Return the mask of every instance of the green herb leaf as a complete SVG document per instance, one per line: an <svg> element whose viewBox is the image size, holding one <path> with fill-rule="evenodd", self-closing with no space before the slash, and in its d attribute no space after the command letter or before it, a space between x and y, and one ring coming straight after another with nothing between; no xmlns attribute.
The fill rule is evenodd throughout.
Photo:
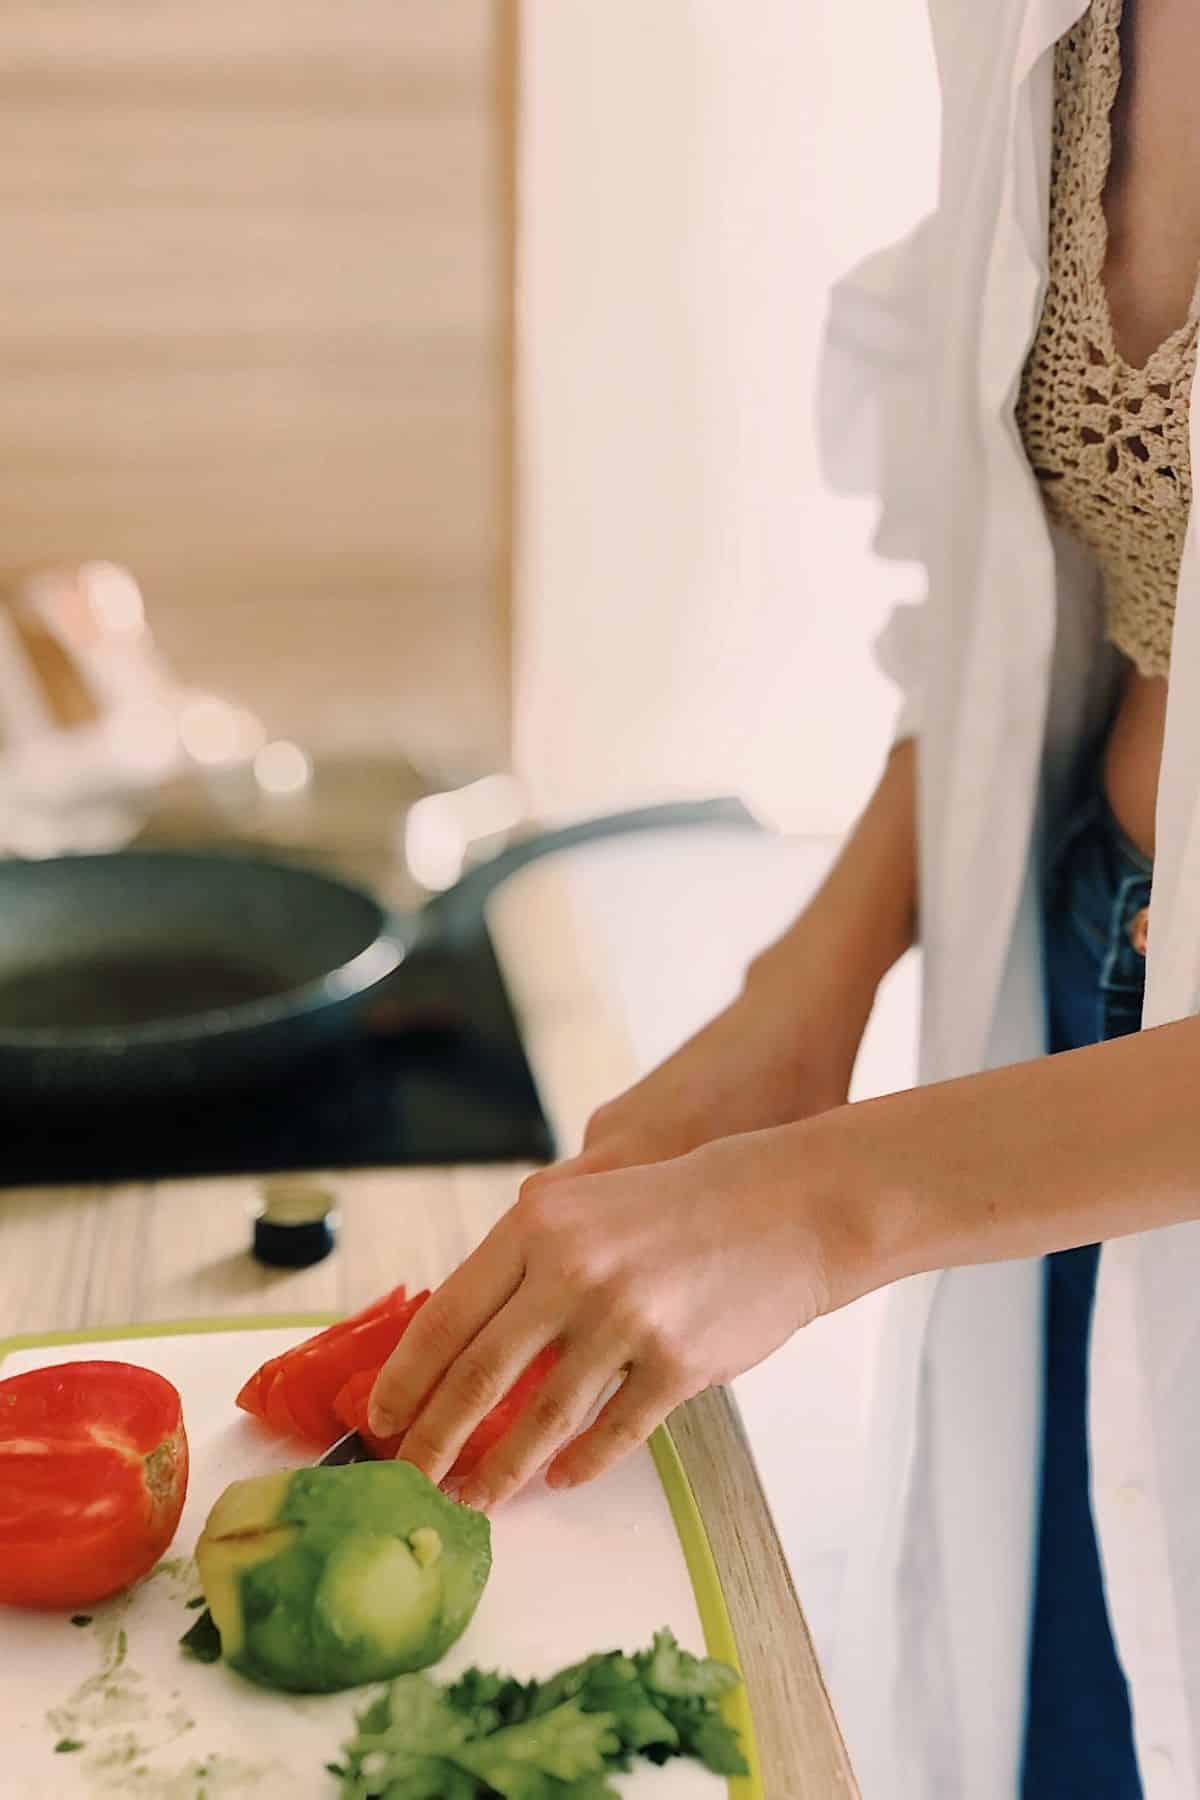
<svg viewBox="0 0 1200 1800"><path fill-rule="evenodd" d="M475 1735L484 1735L501 1727L520 1723L537 1711L541 1690L537 1681L525 1683L498 1673L471 1668L447 1691L451 1704L471 1718Z"/></svg>
<svg viewBox="0 0 1200 1800"><path fill-rule="evenodd" d="M665 1629L656 1633L650 1651L641 1653L634 1659L648 1690L670 1697L695 1697L714 1701L740 1684L740 1677L735 1669L713 1658L700 1659L681 1649L672 1633Z"/></svg>
<svg viewBox="0 0 1200 1800"><path fill-rule="evenodd" d="M71 1616L70 1621L71 1625L81 1629L90 1626L93 1622L93 1616L81 1613Z"/></svg>
<svg viewBox="0 0 1200 1800"><path fill-rule="evenodd" d="M374 1699L357 1718L358 1733L346 1747L346 1766L328 1765L342 1779L344 1800L560 1800L618 1800L606 1775L630 1768L634 1752L659 1765L674 1756L690 1755L720 1775L747 1773L736 1732L717 1711L716 1701L741 1679L727 1664L689 1655L665 1629L647 1650L631 1658L618 1651L599 1652L565 1668L546 1681L523 1682L494 1670L468 1669L452 1686L441 1688L426 1675L402 1676Z"/></svg>
<svg viewBox="0 0 1200 1800"><path fill-rule="evenodd" d="M530 1684L537 1689L531 1696L531 1713L536 1716L552 1711L566 1700L577 1697L585 1691L589 1682L602 1665L620 1659L620 1652L594 1653L581 1661L566 1667L542 1684Z"/></svg>
<svg viewBox="0 0 1200 1800"><path fill-rule="evenodd" d="M345 1747L349 1761L343 1793L357 1798L385 1794L394 1800L474 1800L475 1783L452 1768L448 1774L442 1758L472 1735L471 1722L452 1706L446 1694L422 1673L399 1677L357 1717L358 1733Z"/></svg>
<svg viewBox="0 0 1200 1800"><path fill-rule="evenodd" d="M667 1701L667 1713L678 1734L681 1753L694 1757L715 1773L729 1776L746 1774L750 1771L741 1751L737 1733L715 1709L702 1703L682 1701Z"/></svg>
<svg viewBox="0 0 1200 1800"><path fill-rule="evenodd" d="M457 1764L478 1775L508 1800L526 1800L525 1791L515 1776L534 1770L560 1781L572 1782L583 1776L603 1773L608 1758L620 1753L621 1745L611 1714L585 1714L576 1698L534 1719L497 1731L485 1738L464 1745L450 1753Z"/></svg>
<svg viewBox="0 0 1200 1800"><path fill-rule="evenodd" d="M210 1613L205 1610L178 1642L187 1654L204 1663L214 1663L221 1658L221 1643L220 1634Z"/></svg>
<svg viewBox="0 0 1200 1800"><path fill-rule="evenodd" d="M472 1776L458 1769L451 1763L435 1758L416 1759L407 1774L391 1777L385 1791L387 1800L475 1800L482 1791Z"/></svg>
<svg viewBox="0 0 1200 1800"><path fill-rule="evenodd" d="M384 1734L390 1741L399 1743L407 1750L440 1756L448 1747L465 1741L471 1734L470 1725L451 1704L445 1692L424 1674L410 1674L394 1679L387 1692L388 1723ZM369 1709L363 1719L370 1718L373 1709Z"/></svg>
<svg viewBox="0 0 1200 1800"><path fill-rule="evenodd" d="M205 1599L203 1595L199 1595L189 1599L186 1603L187 1610L197 1610L205 1606Z"/></svg>
<svg viewBox="0 0 1200 1800"><path fill-rule="evenodd" d="M85 1747L82 1741L69 1738L62 1738L54 1746L55 1753L69 1753L76 1752Z"/></svg>
<svg viewBox="0 0 1200 1800"><path fill-rule="evenodd" d="M621 1654L594 1660L580 1694L580 1703L587 1712L609 1712L616 1718L616 1728L626 1749L632 1751L645 1751L652 1745L674 1751L678 1746L678 1732L664 1712L662 1698L646 1689L635 1663Z"/></svg>

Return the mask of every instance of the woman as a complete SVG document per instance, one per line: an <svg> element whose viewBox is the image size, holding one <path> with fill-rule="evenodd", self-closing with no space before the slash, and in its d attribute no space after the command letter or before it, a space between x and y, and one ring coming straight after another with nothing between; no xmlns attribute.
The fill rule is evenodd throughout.
<svg viewBox="0 0 1200 1800"><path fill-rule="evenodd" d="M564 1353L539 1402L482 1465L467 1500L502 1501L547 1460L556 1485L592 1479L691 1393L752 1366L813 1317L894 1282L863 1540L834 1677L834 1696L867 1799L983 1796L1102 1800L1200 1792L1200 1508L1194 1504L1200 1389L1200 623L1200 542L1189 524L1200 214L1200 24L1185 1L1043 0L931 0L944 109L939 211L904 245L856 273L834 297L823 398L830 471L842 486L876 485L884 499L879 548L926 564L924 604L899 610L879 649L905 692L896 740L879 784L826 883L788 935L755 959L738 1001L660 1068L593 1118L581 1156L526 1182L515 1208L434 1298L378 1382L375 1411L408 1427L403 1452L440 1479L475 1421L544 1343L559 1338ZM924 948L921 1087L848 1106L849 1074L879 980L915 936ZM623 1370L625 1380L590 1428L575 1436L598 1395Z"/></svg>

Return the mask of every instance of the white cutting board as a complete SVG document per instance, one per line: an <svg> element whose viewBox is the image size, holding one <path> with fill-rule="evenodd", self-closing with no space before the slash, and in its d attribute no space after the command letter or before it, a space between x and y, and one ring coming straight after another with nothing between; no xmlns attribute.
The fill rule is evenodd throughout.
<svg viewBox="0 0 1200 1800"><path fill-rule="evenodd" d="M271 1328L14 1349L0 1364L0 1377L53 1363L95 1357L133 1362L159 1371L180 1390L191 1453L189 1494L177 1538L158 1569L129 1592L94 1609L90 1626L73 1627L67 1617L0 1608L0 1795L13 1800L68 1800L68 1796L132 1795L148 1800L308 1800L334 1800L338 1788L323 1766L338 1756L366 1693L304 1697L268 1694L220 1665L202 1665L180 1653L176 1641L197 1615L185 1603L200 1592L191 1553L211 1504L232 1480L313 1460L306 1446L281 1442L235 1409L234 1396L253 1367L308 1335L311 1329ZM642 1648L658 1628L669 1625L685 1648L704 1653L699 1607L666 1496L649 1451L641 1451L601 1479L573 1492L555 1494L541 1483L493 1516L493 1573L469 1630L433 1673L445 1681L472 1663L538 1677L596 1650ZM730 1785L682 1758L660 1769L645 1763L615 1783L628 1800L725 1800ZM83 1749L56 1754L61 1739L79 1740Z"/></svg>

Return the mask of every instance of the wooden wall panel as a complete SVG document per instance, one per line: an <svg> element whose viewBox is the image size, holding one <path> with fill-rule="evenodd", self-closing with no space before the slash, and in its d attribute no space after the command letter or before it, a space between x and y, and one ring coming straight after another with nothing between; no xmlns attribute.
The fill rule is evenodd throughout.
<svg viewBox="0 0 1200 1800"><path fill-rule="evenodd" d="M508 658L506 603L509 215L503 33L493 0L204 0L6 0L0 33L0 576L58 557L105 556L128 562L140 578L162 641L182 672L264 708L274 726L325 739L396 742L418 753L491 760L507 750Z"/></svg>

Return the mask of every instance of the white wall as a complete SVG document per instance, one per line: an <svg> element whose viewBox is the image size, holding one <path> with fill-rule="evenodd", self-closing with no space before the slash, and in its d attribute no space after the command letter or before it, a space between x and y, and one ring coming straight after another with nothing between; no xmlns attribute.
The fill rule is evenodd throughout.
<svg viewBox="0 0 1200 1800"><path fill-rule="evenodd" d="M734 790L793 830L838 831L850 821L876 770L891 719L893 693L870 662L868 643L890 603L916 584L868 553L873 507L834 499L820 487L813 424L816 360L827 287L857 256L907 229L933 196L937 101L921 0L529 0L523 6L516 759L541 810L558 815L676 792Z"/></svg>

